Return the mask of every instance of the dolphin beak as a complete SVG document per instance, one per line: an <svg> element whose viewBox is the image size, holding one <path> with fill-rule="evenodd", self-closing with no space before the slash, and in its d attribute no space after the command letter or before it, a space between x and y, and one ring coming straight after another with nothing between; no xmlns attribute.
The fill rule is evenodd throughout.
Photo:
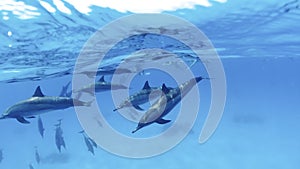
<svg viewBox="0 0 300 169"><path fill-rule="evenodd" d="M135 130L132 131L132 133L134 133L140 129L143 128L139 125L138 125Z"/></svg>
<svg viewBox="0 0 300 169"><path fill-rule="evenodd" d="M137 127L136 129L131 132L134 133L139 130Z"/></svg>

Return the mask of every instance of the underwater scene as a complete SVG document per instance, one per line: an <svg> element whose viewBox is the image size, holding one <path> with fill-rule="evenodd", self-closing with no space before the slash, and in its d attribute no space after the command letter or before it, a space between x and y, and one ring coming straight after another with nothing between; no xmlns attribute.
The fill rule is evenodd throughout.
<svg viewBox="0 0 300 169"><path fill-rule="evenodd" d="M1 0L0 5L0 120L0 169L110 169L115 168L138 169L180 169L184 168L197 169L295 169L300 167L300 23L300 1L296 0L179 0L173 1L161 0L105 1L47 0Z"/></svg>

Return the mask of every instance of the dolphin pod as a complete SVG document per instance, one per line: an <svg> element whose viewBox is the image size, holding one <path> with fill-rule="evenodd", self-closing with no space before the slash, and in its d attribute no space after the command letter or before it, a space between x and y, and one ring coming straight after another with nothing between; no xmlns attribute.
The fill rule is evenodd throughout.
<svg viewBox="0 0 300 169"><path fill-rule="evenodd" d="M114 111L131 106L139 110L144 110L139 106L148 102L152 99L157 99L144 114L139 121L137 127L131 132L134 133L143 128L154 123L163 124L169 123L171 120L164 118L190 91L197 83L204 79L209 79L209 78L197 77L187 81L175 88L168 87L163 83L161 87L153 87L149 85L149 81L146 81L142 89L134 94L130 96L114 109ZM38 117L38 121L37 121L39 133L43 139L45 129L41 118L41 114L51 111L60 110L76 106L90 106L91 102L84 102L71 97L71 92L67 92L70 82L62 89L60 96L45 96L41 90L40 86L37 87L31 98L18 102L5 110L5 111L0 117L2 119L14 118L21 123L31 123L26 119ZM122 85L112 84L104 80L103 75L98 82L83 87L75 92L85 92L90 93L94 88L96 92L119 89L127 89L128 87ZM55 126L55 144L60 154L62 150L62 146L66 150L66 146L61 125L62 120L58 120L58 122ZM94 155L95 155L95 149L97 145L94 140L90 138L82 130L82 135L88 151ZM38 165L41 160L37 147L35 147L35 159ZM3 152L0 148L0 164L3 159ZM32 164L29 164L29 169L33 168Z"/></svg>
<svg viewBox="0 0 300 169"><path fill-rule="evenodd" d="M24 118L33 118L37 115L39 115L43 113L51 111L64 109L75 106L88 106L92 103L90 102L83 102L77 99L74 99L70 97L45 96L42 92L40 86L38 86L35 91L33 95L28 99L19 102L15 104L10 107L4 112L0 118L0 119L13 118L17 119L20 123L30 123L29 121Z"/></svg>
<svg viewBox="0 0 300 169"><path fill-rule="evenodd" d="M144 127L149 125L153 123L164 124L168 123L172 120L166 120L162 118L169 113L184 97L192 88L195 84L195 80L197 83L203 79L207 79L200 76L190 80L182 84L178 87L173 89L170 89L165 86L165 84L162 85L162 90L165 95L166 96L163 96L154 103L144 114L141 118L136 129L131 132L134 133Z"/></svg>

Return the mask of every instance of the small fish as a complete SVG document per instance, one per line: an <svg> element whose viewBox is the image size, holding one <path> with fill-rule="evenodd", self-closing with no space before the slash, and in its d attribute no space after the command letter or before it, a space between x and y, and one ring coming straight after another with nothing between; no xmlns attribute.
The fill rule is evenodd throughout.
<svg viewBox="0 0 300 169"><path fill-rule="evenodd" d="M44 131L45 131L41 117L39 115L38 120L38 129L40 134L43 139L44 137Z"/></svg>
<svg viewBox="0 0 300 169"><path fill-rule="evenodd" d="M4 150L0 149L0 164L2 162L3 158L3 151Z"/></svg>
<svg viewBox="0 0 300 169"><path fill-rule="evenodd" d="M40 162L40 157L37 147L35 147L35 158L37 163L39 164Z"/></svg>

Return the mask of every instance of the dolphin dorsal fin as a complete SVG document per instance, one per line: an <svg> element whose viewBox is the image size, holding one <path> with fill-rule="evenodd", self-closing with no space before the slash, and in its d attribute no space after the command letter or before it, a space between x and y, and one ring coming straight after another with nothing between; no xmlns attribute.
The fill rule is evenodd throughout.
<svg viewBox="0 0 300 169"><path fill-rule="evenodd" d="M32 97L44 97L45 96L42 92L40 86L38 86L35 91Z"/></svg>
<svg viewBox="0 0 300 169"><path fill-rule="evenodd" d="M104 77L103 75L99 80L99 82L105 82Z"/></svg>
<svg viewBox="0 0 300 169"><path fill-rule="evenodd" d="M163 84L162 86L162 90L166 95L169 91L169 88L165 86L167 85Z"/></svg>
<svg viewBox="0 0 300 169"><path fill-rule="evenodd" d="M146 81L143 87L143 89L150 89L151 88L148 81Z"/></svg>

